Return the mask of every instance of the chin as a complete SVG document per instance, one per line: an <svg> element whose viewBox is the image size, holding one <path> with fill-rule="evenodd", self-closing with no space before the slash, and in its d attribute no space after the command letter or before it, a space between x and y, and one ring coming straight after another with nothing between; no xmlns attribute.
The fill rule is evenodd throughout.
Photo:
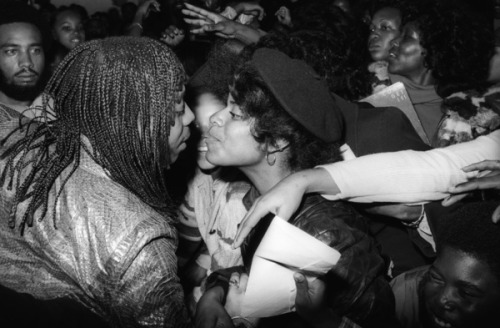
<svg viewBox="0 0 500 328"><path fill-rule="evenodd" d="M203 171L208 171L212 170L218 166L211 163L206 159L206 155L204 151L203 153L199 153L198 157L197 162L198 167Z"/></svg>

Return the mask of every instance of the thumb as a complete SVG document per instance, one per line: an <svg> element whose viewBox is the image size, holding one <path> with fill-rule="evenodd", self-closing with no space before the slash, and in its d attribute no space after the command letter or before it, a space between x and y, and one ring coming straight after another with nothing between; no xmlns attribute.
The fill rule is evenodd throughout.
<svg viewBox="0 0 500 328"><path fill-rule="evenodd" d="M500 221L500 206L498 206L494 212L492 216L492 219L494 223L499 223Z"/></svg>
<svg viewBox="0 0 500 328"><path fill-rule="evenodd" d="M297 290L296 299L295 303L298 304L302 304L307 303L309 302L308 285L307 279L305 277L302 273L298 272L296 272L293 277L294 277L295 282Z"/></svg>

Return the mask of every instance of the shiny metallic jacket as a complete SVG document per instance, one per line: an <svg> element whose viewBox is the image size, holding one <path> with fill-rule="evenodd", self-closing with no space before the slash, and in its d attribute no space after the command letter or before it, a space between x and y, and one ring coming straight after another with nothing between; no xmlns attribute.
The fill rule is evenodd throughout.
<svg viewBox="0 0 500 328"><path fill-rule="evenodd" d="M177 276L177 260L175 254L177 243L177 234L171 219L162 216L126 189L109 178L105 171L82 151L81 164L65 185L55 208L49 204L49 211L42 221L36 222L21 235L18 228L11 229L8 225L8 216L12 206L13 191L3 186L0 190L0 284L20 292L28 293L40 299L50 299L62 297L72 297L101 316L113 327L181 327L189 325L182 289ZM20 123L18 114L0 106L0 136L1 140ZM48 201L53 204L55 192L53 187ZM5 169L5 160L0 160L0 171ZM66 171L55 183L59 187ZM6 145L0 147L0 155L4 154ZM23 203L19 206L22 213L27 204ZM14 135L9 144L21 136ZM55 209L55 223L51 216Z"/></svg>

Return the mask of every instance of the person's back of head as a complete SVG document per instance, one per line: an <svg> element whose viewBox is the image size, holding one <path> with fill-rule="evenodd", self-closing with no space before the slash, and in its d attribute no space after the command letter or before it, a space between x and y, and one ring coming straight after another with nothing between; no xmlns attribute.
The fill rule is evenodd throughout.
<svg viewBox="0 0 500 328"><path fill-rule="evenodd" d="M280 50L292 58L303 60L315 70L320 76L326 80L331 91L348 100L356 101L370 94L369 73L366 67L369 61L369 54L364 45L365 43L361 37L356 38L355 28L351 27L342 27L330 32L315 30L301 30L290 33L270 33L262 38L256 46Z"/></svg>
<svg viewBox="0 0 500 328"><path fill-rule="evenodd" d="M416 23L417 28L420 32L420 42L425 51L424 65L430 69L435 80L436 90L439 95L444 98L455 92L462 91L473 88L481 88L485 86L488 75L489 62L494 53L494 41L492 25L475 12L470 5L461 1L453 1L443 0L434 5L421 8L420 13L413 22Z"/></svg>
<svg viewBox="0 0 500 328"><path fill-rule="evenodd" d="M32 207L23 221L32 222L35 209L47 203L47 193L63 170L69 167L74 171L79 165L80 151L85 149L99 165L107 171L112 179L139 197L142 201L163 213L170 211L172 205L166 188L165 171L176 156L169 147L169 135L176 118L175 106L182 102L182 91L185 78L183 69L178 59L168 46L148 38L117 37L90 41L80 45L68 54L52 76L46 89L45 105L49 97L54 99L54 110L58 119L39 127L33 137L29 136L13 150L14 156L36 144L40 161L33 167L34 175L29 178L18 193L24 197L32 186L31 203ZM43 140L42 144L36 143Z"/></svg>

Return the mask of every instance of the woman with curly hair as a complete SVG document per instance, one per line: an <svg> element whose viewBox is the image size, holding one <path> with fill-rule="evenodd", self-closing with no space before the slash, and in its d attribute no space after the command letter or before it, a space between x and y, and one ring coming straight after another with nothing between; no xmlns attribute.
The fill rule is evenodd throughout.
<svg viewBox="0 0 500 328"><path fill-rule="evenodd" d="M414 20L405 25L400 36L392 41L392 46L388 57L390 78L393 83L400 81L404 83L427 136L433 145L437 144L437 134L438 126L443 117L441 110L442 100L455 92L471 89L480 89L485 87L488 76L489 63L494 51L492 30L490 24L486 23L467 6L454 2L441 1L427 8Z"/></svg>
<svg viewBox="0 0 500 328"><path fill-rule="evenodd" d="M176 207L167 191L166 171L185 147L193 114L183 101L185 74L180 62L171 50L160 42L145 38L119 37L86 42L73 49L58 67L46 89L44 105L49 106L48 97L54 100L56 120L36 125L31 121L19 127L19 118L4 112L2 116L0 159L2 188L0 192L2 228L0 232L0 284L21 293L28 293L41 300L67 298L75 300L103 318L110 326L135 327L144 325L158 327L182 327L189 324L177 272L175 214Z"/></svg>
<svg viewBox="0 0 500 328"><path fill-rule="evenodd" d="M320 163L340 160L339 143L342 133L343 120L337 104L332 97L326 84L311 68L301 61L292 59L279 51L260 47L252 55L250 60L243 64L236 70L226 107L212 116L207 141L207 160L215 165L238 168L248 179L252 186L243 200L247 209L258 196L295 171L313 167ZM327 287L326 310L321 320L331 323L354 322L365 327L390 327L392 315L392 294L388 292L385 277L385 264L374 241L368 232L366 219L344 203L327 201L317 194L304 197L299 209L289 222L342 253L341 261L325 276ZM230 268L213 274L208 279L208 289L199 301L196 314L198 322L204 322L206 317L220 312L214 299L220 297L223 289L210 283L219 275L226 277L240 268ZM244 265L248 270L253 255L272 218L270 215L256 228L241 249ZM307 321L318 321L302 313L302 319L293 313L259 321L259 325L272 327L283 326L307 326ZM234 239L235 235L219 237ZM234 316L240 313L229 313Z"/></svg>

